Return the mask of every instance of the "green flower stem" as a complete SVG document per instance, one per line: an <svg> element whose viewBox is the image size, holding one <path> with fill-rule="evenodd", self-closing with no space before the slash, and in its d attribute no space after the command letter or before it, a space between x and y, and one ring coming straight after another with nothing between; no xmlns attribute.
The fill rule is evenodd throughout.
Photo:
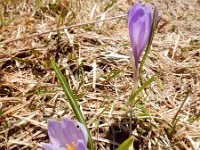
<svg viewBox="0 0 200 150"><path fill-rule="evenodd" d="M59 80L64 92L65 92L66 95L72 108L74 113L76 116L78 121L85 125L86 128L88 132L88 145L90 150L94 150L94 147L92 137L88 128L86 124L86 122L80 109L79 105L77 101L77 99L74 95L67 82L64 76L57 65L53 60L51 63L51 65L54 70L56 74L56 76Z"/></svg>

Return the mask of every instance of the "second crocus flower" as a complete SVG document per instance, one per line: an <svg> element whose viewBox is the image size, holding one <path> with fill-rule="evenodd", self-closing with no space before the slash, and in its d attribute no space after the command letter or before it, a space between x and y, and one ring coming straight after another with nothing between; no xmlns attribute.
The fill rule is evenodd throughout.
<svg viewBox="0 0 200 150"><path fill-rule="evenodd" d="M48 143L43 144L43 146L44 150L87 150L87 142L88 138L87 131L83 124L80 123L76 124L71 120L67 118L63 118L61 121L61 122L56 121L52 119L49 119L48 122L48 133L51 143L52 144L46 144Z"/></svg>

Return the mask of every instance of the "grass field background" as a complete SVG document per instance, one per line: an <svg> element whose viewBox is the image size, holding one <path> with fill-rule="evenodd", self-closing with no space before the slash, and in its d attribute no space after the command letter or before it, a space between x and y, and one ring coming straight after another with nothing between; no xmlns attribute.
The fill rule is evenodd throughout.
<svg viewBox="0 0 200 150"><path fill-rule="evenodd" d="M0 0L0 150L34 150L42 149L42 142L49 142L47 131L47 118L59 118L66 116L76 121L70 105L49 63L54 59L57 63L77 98L81 108L98 150L114 149L129 136L129 124L128 109L125 104L130 96L133 85L133 71L128 53L131 49L127 26L127 10L137 1L125 0L62 0L58 1L44 0ZM145 81L155 75L157 79L137 96L138 102L134 107L133 132L135 140L133 145L134 149L171 150L196 150L200 149L200 22L200 0L157 0L159 12L159 21L153 42L151 51L144 65L142 77ZM154 1L142 1L147 2L154 3ZM183 102L183 107L179 109ZM66 29L67 25L71 27Z"/></svg>

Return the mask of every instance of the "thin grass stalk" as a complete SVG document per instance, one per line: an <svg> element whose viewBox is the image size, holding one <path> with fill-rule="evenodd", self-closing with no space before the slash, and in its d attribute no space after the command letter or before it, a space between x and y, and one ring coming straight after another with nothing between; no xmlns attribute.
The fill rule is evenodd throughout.
<svg viewBox="0 0 200 150"><path fill-rule="evenodd" d="M188 92L185 98L181 104L173 119L172 121L172 125L174 125L177 119L178 115L179 114L181 110L189 95L189 92Z"/></svg>
<svg viewBox="0 0 200 150"><path fill-rule="evenodd" d="M179 120L179 117L178 116L187 99L189 95L189 90L185 98L181 104L173 119L172 122L172 131L170 132L170 136L172 136L173 135L176 128L176 126Z"/></svg>

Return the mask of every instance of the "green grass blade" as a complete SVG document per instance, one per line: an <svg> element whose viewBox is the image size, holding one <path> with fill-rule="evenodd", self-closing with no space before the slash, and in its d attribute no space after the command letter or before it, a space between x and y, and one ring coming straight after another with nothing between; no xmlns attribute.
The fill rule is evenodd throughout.
<svg viewBox="0 0 200 150"><path fill-rule="evenodd" d="M187 99L189 95L189 92L188 92L185 98L181 104L173 119L171 125L172 123L172 131L170 133L170 137L172 137L176 129L176 126L180 118L181 117L178 117L179 114Z"/></svg>
<svg viewBox="0 0 200 150"><path fill-rule="evenodd" d="M116 150L128 150L129 148L132 144L134 140L134 137L132 136L127 139L121 144L120 145Z"/></svg>
<svg viewBox="0 0 200 150"><path fill-rule="evenodd" d="M180 112L187 99L189 95L189 92L188 92L185 98L181 104L173 119L172 122L173 127L175 125L177 124L175 123L177 119L178 115Z"/></svg>
<svg viewBox="0 0 200 150"><path fill-rule="evenodd" d="M141 79L142 68L144 64L146 59L147 59L148 54L149 54L153 39L155 32L157 19L156 21L156 8L154 8L153 21L152 30L149 40L148 44L146 48L145 53L140 63L139 70L139 76Z"/></svg>
<svg viewBox="0 0 200 150"><path fill-rule="evenodd" d="M56 76L59 80L64 92L65 92L66 95L72 108L74 113L76 116L78 121L85 125L86 128L88 132L88 143L89 149L94 150L94 147L92 137L88 128L87 127L85 120L81 111L78 103L77 100L69 86L69 85L65 79L64 75L62 73L57 65L53 60L51 63L51 65L54 70L56 74Z"/></svg>
<svg viewBox="0 0 200 150"><path fill-rule="evenodd" d="M152 77L148 80L141 86L137 89L137 90L136 92L134 88L133 91L128 101L128 104L131 104L133 107L137 102L136 100L135 102L135 97L144 89L148 86L154 81L156 80L156 77L154 76Z"/></svg>

